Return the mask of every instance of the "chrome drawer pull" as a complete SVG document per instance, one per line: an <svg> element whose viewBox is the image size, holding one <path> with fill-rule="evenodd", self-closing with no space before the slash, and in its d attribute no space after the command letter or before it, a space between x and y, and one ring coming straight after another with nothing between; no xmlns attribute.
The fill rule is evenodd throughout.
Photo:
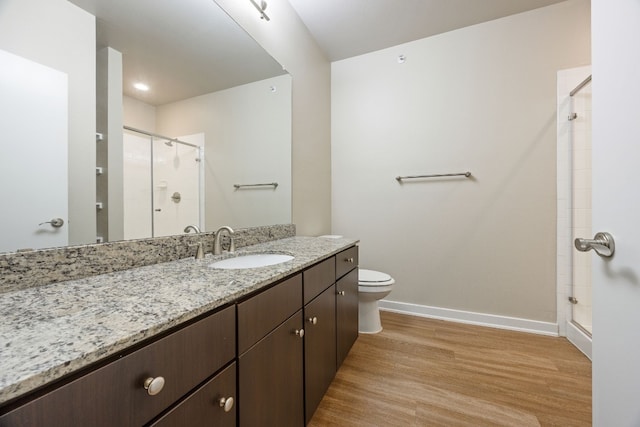
<svg viewBox="0 0 640 427"><path fill-rule="evenodd" d="M144 383L144 387L147 391L148 394L152 396L156 395L161 392L165 384L165 379L160 376L154 378L150 377L146 379Z"/></svg>
<svg viewBox="0 0 640 427"><path fill-rule="evenodd" d="M317 317L312 317L308 319L308 322L314 325L316 325L318 321Z"/></svg>
<svg viewBox="0 0 640 427"><path fill-rule="evenodd" d="M219 406L224 409L225 412L230 412L234 405L234 400L232 396L227 398L223 397L219 399Z"/></svg>
<svg viewBox="0 0 640 427"><path fill-rule="evenodd" d="M337 294L341 296L343 296L347 293L344 291L338 291Z"/></svg>
<svg viewBox="0 0 640 427"><path fill-rule="evenodd" d="M345 258L345 260L343 261L350 263L354 263L354 258L350 257L351 258Z"/></svg>
<svg viewBox="0 0 640 427"><path fill-rule="evenodd" d="M303 338L305 333L304 329L296 329L295 331L295 335L296 335L301 338Z"/></svg>

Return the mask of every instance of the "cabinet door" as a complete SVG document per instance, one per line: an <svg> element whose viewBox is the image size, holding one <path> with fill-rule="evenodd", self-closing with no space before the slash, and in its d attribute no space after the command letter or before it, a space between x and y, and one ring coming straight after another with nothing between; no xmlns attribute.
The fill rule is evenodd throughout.
<svg viewBox="0 0 640 427"><path fill-rule="evenodd" d="M299 427L304 424L303 390L303 339L295 333L303 328L302 310L299 311L238 358L239 387L238 394L239 425L250 427L260 426ZM271 307L263 307L264 311Z"/></svg>
<svg viewBox="0 0 640 427"><path fill-rule="evenodd" d="M336 316L337 338L337 368L341 365L358 336L358 269L356 268L341 279L336 282Z"/></svg>
<svg viewBox="0 0 640 427"><path fill-rule="evenodd" d="M312 416L336 374L336 350L335 297L335 285L334 284L304 307L305 329L304 343L305 373L305 416L307 423L311 420Z"/></svg>
<svg viewBox="0 0 640 427"><path fill-rule="evenodd" d="M190 396L153 424L152 427L208 426L207 425L226 427L232 427L236 425L236 364L233 363L197 390Z"/></svg>

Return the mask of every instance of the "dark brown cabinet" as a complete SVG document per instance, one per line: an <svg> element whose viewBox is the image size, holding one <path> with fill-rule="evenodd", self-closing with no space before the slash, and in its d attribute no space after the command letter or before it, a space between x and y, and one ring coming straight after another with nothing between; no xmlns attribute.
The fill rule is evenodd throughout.
<svg viewBox="0 0 640 427"><path fill-rule="evenodd" d="M148 422L212 375L235 357L235 307L229 307L192 324L46 394L0 417L0 426L139 426ZM156 383L146 388L152 380L159 381L160 376L164 381L164 385L156 395L150 395L149 391L158 387Z"/></svg>
<svg viewBox="0 0 640 427"><path fill-rule="evenodd" d="M135 426L150 425L156 427L187 426L303 426L309 421L358 335L358 249L355 245L259 292L187 325L138 349L125 351L111 362L57 386L17 407L3 408L0 414L0 426ZM149 393L159 387L158 394Z"/></svg>
<svg viewBox="0 0 640 427"><path fill-rule="evenodd" d="M304 336L302 314L302 274L298 274L237 304L238 306L238 405L240 426L299 426L304 422L303 405L304 400L303 379L303 340Z"/></svg>
<svg viewBox="0 0 640 427"><path fill-rule="evenodd" d="M309 268L303 272L305 333L304 357L305 363L305 419L308 424L336 373L336 339L335 294L335 279L336 261L334 256Z"/></svg>
<svg viewBox="0 0 640 427"><path fill-rule="evenodd" d="M337 338L337 367L341 365L358 336L358 269L354 267L352 270L336 282L336 324L337 330L336 334Z"/></svg>
<svg viewBox="0 0 640 427"><path fill-rule="evenodd" d="M305 327L304 348L305 370L305 416L307 424L310 420L336 374L336 319L335 286L333 284L304 307Z"/></svg>
<svg viewBox="0 0 640 427"><path fill-rule="evenodd" d="M304 424L303 401L304 397L303 382L303 340L300 332L302 328L302 311L300 310L246 352L240 355L238 361L239 425L250 427L261 426L298 427ZM261 308L268 311L268 306Z"/></svg>

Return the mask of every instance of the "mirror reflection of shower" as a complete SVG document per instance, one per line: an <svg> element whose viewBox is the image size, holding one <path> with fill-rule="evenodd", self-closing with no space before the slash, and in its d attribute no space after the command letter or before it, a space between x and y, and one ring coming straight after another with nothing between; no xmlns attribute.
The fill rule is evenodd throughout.
<svg viewBox="0 0 640 427"><path fill-rule="evenodd" d="M142 130L125 126L124 135L124 162L123 172L125 185L124 196L124 238L129 239L164 236L183 233L184 227L192 223L204 230L204 173L203 169L204 143L204 134L175 137L168 137Z"/></svg>

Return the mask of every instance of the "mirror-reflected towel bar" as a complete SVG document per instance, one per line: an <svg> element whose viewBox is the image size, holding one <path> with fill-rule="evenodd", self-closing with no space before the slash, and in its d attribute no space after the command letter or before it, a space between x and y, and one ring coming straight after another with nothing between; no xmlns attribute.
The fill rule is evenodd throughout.
<svg viewBox="0 0 640 427"><path fill-rule="evenodd" d="M452 177L463 176L467 178L472 176L471 172L467 171L467 172L458 173L444 174L438 174L420 175L402 176L398 176L394 179L401 183L403 180L412 179L434 178L445 177Z"/></svg>
<svg viewBox="0 0 640 427"><path fill-rule="evenodd" d="M235 189L238 189L252 187L263 187L272 186L274 190L275 189L280 185L276 182L271 182L273 183L268 183L248 184L234 184Z"/></svg>

